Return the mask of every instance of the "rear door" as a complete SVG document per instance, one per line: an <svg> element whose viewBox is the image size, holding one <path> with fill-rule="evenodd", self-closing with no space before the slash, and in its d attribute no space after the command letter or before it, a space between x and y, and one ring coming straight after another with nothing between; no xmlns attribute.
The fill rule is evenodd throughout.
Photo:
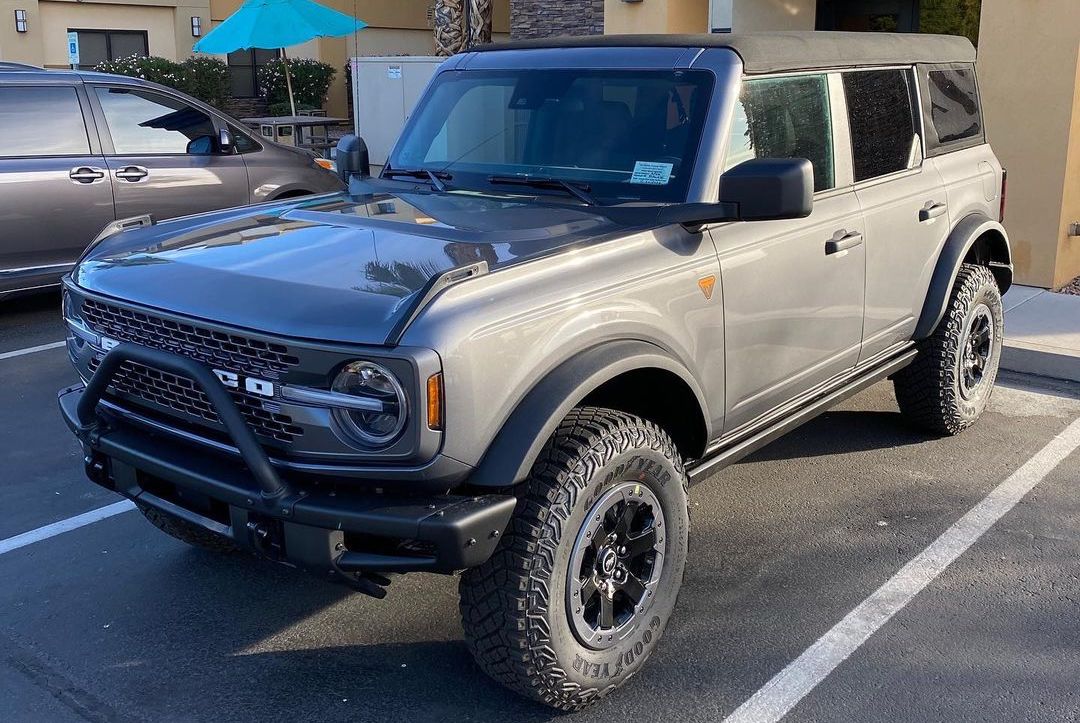
<svg viewBox="0 0 1080 723"><path fill-rule="evenodd" d="M94 236L114 218L111 184L93 126L82 88L77 84L23 83L0 84L0 289L22 288L52 282L69 268Z"/></svg>
<svg viewBox="0 0 1080 723"><path fill-rule="evenodd" d="M977 212L996 219L1000 214L1001 166L986 141L974 64L939 64L917 66L928 159L942 176L949 204L950 225L954 226L966 216Z"/></svg>
<svg viewBox="0 0 1080 723"><path fill-rule="evenodd" d="M148 213L157 220L247 204L249 198L248 177L243 158L234 152L221 153L218 143L218 127L210 114L176 96L155 90L129 86L90 85L100 113L106 161L113 179L117 217L122 218Z"/></svg>
<svg viewBox="0 0 1080 723"><path fill-rule="evenodd" d="M745 79L730 133L725 169L754 157L808 158L814 166L815 194L813 212L808 218L726 224L710 230L720 259L725 326L726 393L727 401L725 431L730 432L854 367L862 339L864 272L863 224L858 202L851 188L845 118L836 116L833 100L843 101L838 76L819 73Z"/></svg>
<svg viewBox="0 0 1080 723"><path fill-rule="evenodd" d="M850 129L855 190L866 221L866 317L861 360L867 360L911 338L925 299L934 266L949 230L948 200L940 174L932 164L924 162L924 147L914 79L910 68L846 71L843 78Z"/></svg>

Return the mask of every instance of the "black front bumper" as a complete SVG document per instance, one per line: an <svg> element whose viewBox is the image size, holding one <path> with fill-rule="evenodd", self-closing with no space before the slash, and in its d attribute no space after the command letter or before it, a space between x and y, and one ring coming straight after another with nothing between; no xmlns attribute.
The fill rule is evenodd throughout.
<svg viewBox="0 0 1080 723"><path fill-rule="evenodd" d="M61 390L58 401L64 420L83 444L89 479L132 500L159 509L234 540L272 559L348 583L368 573L421 571L450 572L479 565L492 554L517 502L509 495L394 495L342 486L282 479L241 419L223 386L207 369L187 358L123 343L108 353L88 385ZM128 358L187 375L203 387L244 458L242 462L125 425L98 405L113 370Z"/></svg>

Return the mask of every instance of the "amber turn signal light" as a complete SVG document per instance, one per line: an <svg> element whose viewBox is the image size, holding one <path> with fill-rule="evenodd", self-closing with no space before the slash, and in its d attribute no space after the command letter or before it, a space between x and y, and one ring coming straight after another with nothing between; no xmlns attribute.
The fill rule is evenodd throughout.
<svg viewBox="0 0 1080 723"><path fill-rule="evenodd" d="M443 380L442 373L437 373L430 376L427 381L427 423L429 428L435 430L441 430L443 427Z"/></svg>

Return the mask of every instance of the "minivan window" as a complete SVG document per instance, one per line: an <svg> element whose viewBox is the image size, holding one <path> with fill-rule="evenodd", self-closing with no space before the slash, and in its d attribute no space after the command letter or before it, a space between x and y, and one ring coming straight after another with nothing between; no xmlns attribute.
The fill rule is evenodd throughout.
<svg viewBox="0 0 1080 723"><path fill-rule="evenodd" d="M848 109L855 182L867 180L909 168L915 162L918 138L913 113L911 71L898 69L849 72L844 74L843 81Z"/></svg>
<svg viewBox="0 0 1080 723"><path fill-rule="evenodd" d="M181 154L204 155L212 153L215 148L215 130L211 119L207 114L176 99L159 94L136 89L97 87L96 92L102 107L116 154L127 155L158 154Z"/></svg>
<svg viewBox="0 0 1080 723"><path fill-rule="evenodd" d="M815 192L834 188L834 162L831 121L827 81L824 75L745 80L736 108L730 133L724 170L754 158L806 158L813 164Z"/></svg>
<svg viewBox="0 0 1080 723"><path fill-rule="evenodd" d="M957 69L932 70L927 75L931 108L931 118L939 143L946 144L981 136L982 132L982 121L973 69Z"/></svg>
<svg viewBox="0 0 1080 723"><path fill-rule="evenodd" d="M20 87L0 87L0 157L53 156L70 156L87 155L90 151L87 133L76 90L72 87Z"/></svg>
<svg viewBox="0 0 1080 723"><path fill-rule="evenodd" d="M389 162L394 169L445 171L453 176L453 188L483 190L499 185L491 177L538 175L588 185L591 196L613 202L639 200L684 201L714 80L710 72L679 70L517 70L440 72L405 130Z"/></svg>

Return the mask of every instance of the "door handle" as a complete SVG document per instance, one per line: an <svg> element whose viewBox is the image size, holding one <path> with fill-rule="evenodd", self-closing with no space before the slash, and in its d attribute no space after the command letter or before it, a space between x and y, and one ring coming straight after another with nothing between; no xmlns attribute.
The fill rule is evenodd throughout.
<svg viewBox="0 0 1080 723"><path fill-rule="evenodd" d="M131 165L116 171L114 175L118 178L131 182L136 182L148 176L148 170L142 167Z"/></svg>
<svg viewBox="0 0 1080 723"><path fill-rule="evenodd" d="M947 205L943 203L928 202L926 206L919 211L919 219L920 223L929 221L945 214L947 210Z"/></svg>
<svg viewBox="0 0 1080 723"><path fill-rule="evenodd" d="M105 174L103 170L92 167L78 167L70 170L69 174L69 178L79 183L86 184L93 183L104 178Z"/></svg>
<svg viewBox="0 0 1080 723"><path fill-rule="evenodd" d="M863 235L859 232L849 232L839 231L835 237L825 243L825 255L831 255L856 247L863 243Z"/></svg>

